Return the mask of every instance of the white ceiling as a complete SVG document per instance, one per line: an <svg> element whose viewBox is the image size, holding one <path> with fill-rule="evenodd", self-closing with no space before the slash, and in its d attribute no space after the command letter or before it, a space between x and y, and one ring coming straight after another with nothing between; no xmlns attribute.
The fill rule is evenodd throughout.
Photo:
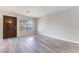
<svg viewBox="0 0 79 59"><path fill-rule="evenodd" d="M0 10L5 12L9 12L18 14L32 17L38 17L36 18L44 16L48 14L53 13L64 10L71 8L73 7L65 6L0 6ZM25 12L27 11L31 11L29 13Z"/></svg>

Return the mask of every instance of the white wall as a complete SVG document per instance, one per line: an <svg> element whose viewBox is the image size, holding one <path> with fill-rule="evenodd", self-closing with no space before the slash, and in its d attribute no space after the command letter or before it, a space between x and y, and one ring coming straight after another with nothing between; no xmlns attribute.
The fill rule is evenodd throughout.
<svg viewBox="0 0 79 59"><path fill-rule="evenodd" d="M27 20L27 19L32 17L28 17L20 15L9 13L4 12L0 12L0 40L4 39L3 38L3 15L12 16L17 17L17 37L23 36L22 31L20 31L20 20ZM32 19L34 19L33 17ZM25 33L24 32L24 34L25 34Z"/></svg>
<svg viewBox="0 0 79 59"><path fill-rule="evenodd" d="M38 20L38 33L40 34L54 38L61 39L74 42L79 43L79 7L75 7L77 8L74 8L67 10L62 11L52 14L42 17L39 19Z"/></svg>

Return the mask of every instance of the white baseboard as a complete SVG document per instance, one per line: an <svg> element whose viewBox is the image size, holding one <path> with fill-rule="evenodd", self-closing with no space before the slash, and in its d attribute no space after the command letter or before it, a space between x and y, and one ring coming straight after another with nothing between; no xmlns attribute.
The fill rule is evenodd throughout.
<svg viewBox="0 0 79 59"><path fill-rule="evenodd" d="M79 44L79 41L74 41L63 38L58 37L54 36L51 36L53 37L43 34L38 34L40 35L47 36L45 37L55 38L59 40L62 40L74 43Z"/></svg>

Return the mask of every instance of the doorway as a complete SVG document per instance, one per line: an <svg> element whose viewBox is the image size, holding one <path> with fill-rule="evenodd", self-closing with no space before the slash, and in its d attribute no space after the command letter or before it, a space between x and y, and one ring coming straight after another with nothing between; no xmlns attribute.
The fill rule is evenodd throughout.
<svg viewBox="0 0 79 59"><path fill-rule="evenodd" d="M3 39L11 38L16 37L17 37L17 17L8 16L4 15L3 18Z"/></svg>

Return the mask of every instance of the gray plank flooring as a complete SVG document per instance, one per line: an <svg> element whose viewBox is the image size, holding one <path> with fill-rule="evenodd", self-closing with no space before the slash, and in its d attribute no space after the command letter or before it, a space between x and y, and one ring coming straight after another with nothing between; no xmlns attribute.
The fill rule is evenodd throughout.
<svg viewBox="0 0 79 59"><path fill-rule="evenodd" d="M79 53L79 44L74 43L65 41L52 38L45 37L43 36L38 35L34 36L29 36L17 38L6 39L4 40L0 40L0 53Z"/></svg>

